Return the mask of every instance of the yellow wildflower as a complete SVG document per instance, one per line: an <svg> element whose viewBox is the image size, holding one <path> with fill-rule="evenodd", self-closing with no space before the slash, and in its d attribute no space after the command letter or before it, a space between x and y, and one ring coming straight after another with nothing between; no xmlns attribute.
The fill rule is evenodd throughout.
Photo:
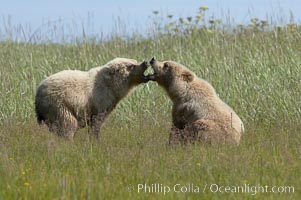
<svg viewBox="0 0 301 200"><path fill-rule="evenodd" d="M28 187L29 185L30 187L30 183L28 182L24 182L24 186Z"/></svg>

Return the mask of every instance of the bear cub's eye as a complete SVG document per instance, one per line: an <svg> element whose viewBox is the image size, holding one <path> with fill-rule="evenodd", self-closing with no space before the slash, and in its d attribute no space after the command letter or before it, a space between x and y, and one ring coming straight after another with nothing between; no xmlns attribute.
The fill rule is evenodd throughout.
<svg viewBox="0 0 301 200"><path fill-rule="evenodd" d="M129 65L131 66L127 66L127 69L130 71L134 69L136 67L133 65Z"/></svg>
<svg viewBox="0 0 301 200"><path fill-rule="evenodd" d="M167 70L169 67L169 66L166 62L163 66L163 70Z"/></svg>

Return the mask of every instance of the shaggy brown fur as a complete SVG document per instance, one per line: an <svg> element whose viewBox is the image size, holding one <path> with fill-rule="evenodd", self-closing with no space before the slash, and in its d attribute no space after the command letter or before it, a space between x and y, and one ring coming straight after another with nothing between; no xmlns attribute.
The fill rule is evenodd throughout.
<svg viewBox="0 0 301 200"><path fill-rule="evenodd" d="M243 123L239 117L232 108L231 108L218 97L213 87L206 81L199 78L184 66L178 63L171 61L159 62L153 58L150 63L155 73L152 75L148 75L148 78L155 81L166 90L173 103L172 116L174 126L180 130L176 131L172 130L170 136L170 142L173 143L181 138L186 142L193 141L200 141L211 144L216 143L224 143L239 144L241 135L244 131Z"/></svg>

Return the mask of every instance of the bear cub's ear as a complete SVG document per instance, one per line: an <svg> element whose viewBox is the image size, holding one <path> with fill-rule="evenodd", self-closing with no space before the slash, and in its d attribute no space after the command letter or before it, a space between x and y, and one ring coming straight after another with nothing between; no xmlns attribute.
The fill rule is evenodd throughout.
<svg viewBox="0 0 301 200"><path fill-rule="evenodd" d="M186 70L184 71L183 71L181 75L184 81L189 82L193 81L194 79L194 74L191 72Z"/></svg>

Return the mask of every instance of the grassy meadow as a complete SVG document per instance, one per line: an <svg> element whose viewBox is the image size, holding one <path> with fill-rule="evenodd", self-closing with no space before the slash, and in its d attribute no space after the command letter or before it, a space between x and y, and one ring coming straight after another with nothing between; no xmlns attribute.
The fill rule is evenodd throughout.
<svg viewBox="0 0 301 200"><path fill-rule="evenodd" d="M204 19L206 7L201 7L199 12L194 17L175 19L170 15L167 23L154 22L154 31L146 36L134 34L126 38L113 35L110 39L104 40L83 37L67 43L40 42L38 36L29 42L7 39L0 42L0 199L221 199L301 199L301 26L295 23L279 26L255 18L245 25L230 25L219 19ZM103 64L116 57L134 58L140 61L150 58L155 55L158 60L173 60L181 63L212 84L221 98L235 110L244 122L246 131L239 146L206 146L199 144L173 147L167 146L169 131L171 124L171 102L160 87L154 81L141 85L119 104L107 121L101 135L101 141L95 141L89 138L87 129L82 129L75 135L74 142L68 142L49 133L45 127L39 127L36 121L34 109L34 97L37 85L46 77L56 72L66 69L75 69L86 70ZM248 192L226 192L225 187L245 186L249 188ZM147 184L148 189L139 189L140 184ZM169 187L171 191L164 194L161 189ZM267 186L268 190L264 193L260 186ZM276 193L270 190L275 186ZM218 184L220 191L215 191ZM153 187L158 184L157 191ZM1 35L6 31L1 29Z"/></svg>

